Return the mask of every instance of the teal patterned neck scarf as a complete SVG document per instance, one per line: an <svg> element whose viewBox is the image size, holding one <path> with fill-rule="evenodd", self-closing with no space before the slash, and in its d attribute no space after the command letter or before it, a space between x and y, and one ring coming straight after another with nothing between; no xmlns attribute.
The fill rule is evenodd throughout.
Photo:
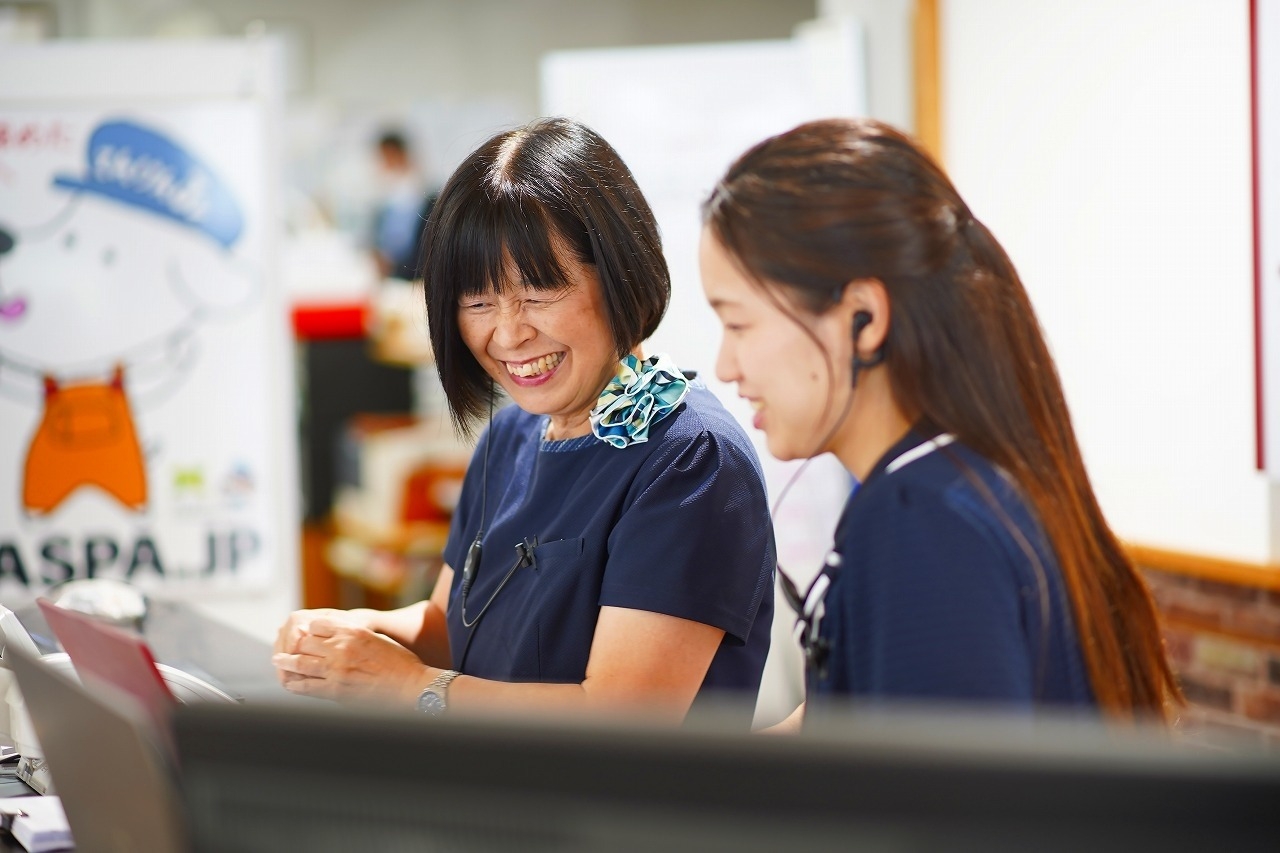
<svg viewBox="0 0 1280 853"><path fill-rule="evenodd" d="M684 398L689 388L689 382L668 356L659 353L641 362L635 355L629 354L621 360L617 373L602 392L590 414L592 432L598 438L619 449L647 441L649 428L672 412Z"/></svg>

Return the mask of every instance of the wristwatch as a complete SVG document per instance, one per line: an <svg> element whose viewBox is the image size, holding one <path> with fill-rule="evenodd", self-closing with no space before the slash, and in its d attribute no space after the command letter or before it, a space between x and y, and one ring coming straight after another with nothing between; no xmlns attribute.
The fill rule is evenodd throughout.
<svg viewBox="0 0 1280 853"><path fill-rule="evenodd" d="M420 694L417 701L418 710L431 716L441 716L448 708L448 690L450 683L461 673L453 670L444 670Z"/></svg>

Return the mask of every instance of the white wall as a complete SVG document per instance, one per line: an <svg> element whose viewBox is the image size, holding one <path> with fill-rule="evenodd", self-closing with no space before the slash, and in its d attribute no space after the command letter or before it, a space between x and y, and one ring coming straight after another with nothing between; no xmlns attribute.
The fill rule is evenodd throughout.
<svg viewBox="0 0 1280 853"><path fill-rule="evenodd" d="M1275 499L1265 478L1255 470L1248 0L944 0L941 39L946 165L962 194L1008 249L1033 298L1059 365L1093 483L1115 529L1124 539L1154 546L1248 560L1270 560Z"/></svg>
<svg viewBox="0 0 1280 853"><path fill-rule="evenodd" d="M63 16L72 36L145 36L155 34L239 35L254 20L291 37L299 53L297 88L301 94L361 103L380 101L406 105L421 98L496 99L512 103L531 118L538 105L538 60L550 50L788 37L797 22L814 18L815 0L360 0L83 0L83 14Z"/></svg>
<svg viewBox="0 0 1280 853"><path fill-rule="evenodd" d="M913 14L916 0L818 0L818 18L826 20L849 18L857 21L864 34L866 58L867 109L864 115L880 119L912 133L915 129Z"/></svg>

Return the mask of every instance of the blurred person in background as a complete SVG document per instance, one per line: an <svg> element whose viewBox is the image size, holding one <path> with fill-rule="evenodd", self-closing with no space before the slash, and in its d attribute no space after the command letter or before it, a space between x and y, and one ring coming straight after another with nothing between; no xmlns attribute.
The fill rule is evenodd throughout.
<svg viewBox="0 0 1280 853"><path fill-rule="evenodd" d="M444 554L446 564L430 599L395 611L299 611L280 628L274 660L283 684L294 693L346 700L366 697L435 712L489 708L644 712L657 720L680 721L698 696L736 696L749 722L769 645L775 552L761 470L748 437L709 391L664 355L644 356L640 344L654 332L670 301L670 280L653 214L618 154L592 130L567 120L546 120L494 137L465 159L442 190L425 236L424 269L430 330L437 367L457 427L468 432L489 420L470 466ZM492 414L499 388L515 403Z"/></svg>
<svg viewBox="0 0 1280 853"><path fill-rule="evenodd" d="M803 125L752 147L733 164L705 203L700 260L704 292L724 327L716 374L751 402L771 453L784 461L833 452L859 484L847 502L823 568L804 595L784 580L783 587L800 617L809 707L833 699L983 703L1006 708L1098 708L1113 718L1158 718L1178 696L1147 587L1105 521L1086 474L1054 363L1018 274L994 236L971 212L940 168L913 141L884 124L868 120L828 120ZM806 710L803 704L779 729L798 728Z"/></svg>
<svg viewBox="0 0 1280 853"><path fill-rule="evenodd" d="M375 258L380 276L411 280L415 278L420 257L420 241L426 219L435 200L435 195L427 192L426 183L415 162L404 134L396 130L386 130L380 136L377 143L381 197L374 219L373 243Z"/></svg>

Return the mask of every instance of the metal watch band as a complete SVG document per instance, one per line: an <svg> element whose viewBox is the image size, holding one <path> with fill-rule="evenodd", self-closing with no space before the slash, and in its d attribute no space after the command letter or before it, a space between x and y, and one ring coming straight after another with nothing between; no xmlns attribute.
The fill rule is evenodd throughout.
<svg viewBox="0 0 1280 853"><path fill-rule="evenodd" d="M419 710L430 715L435 716L443 714L448 706L448 689L450 684L460 673L454 670L444 670L423 690L418 699L417 706Z"/></svg>

